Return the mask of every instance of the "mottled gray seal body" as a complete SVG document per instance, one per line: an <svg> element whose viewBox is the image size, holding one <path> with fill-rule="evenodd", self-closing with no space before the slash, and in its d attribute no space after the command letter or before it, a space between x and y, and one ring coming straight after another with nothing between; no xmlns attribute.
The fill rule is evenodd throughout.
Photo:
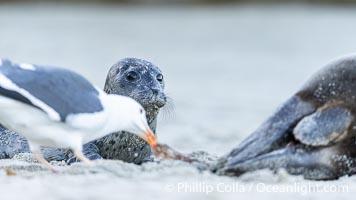
<svg viewBox="0 0 356 200"><path fill-rule="evenodd" d="M165 85L161 70L156 66L150 62L144 60L128 58L120 61L111 68L108 74L104 89L104 91L108 93L129 96L139 102L146 109L146 116L150 127L156 134L157 118L161 107L162 107L166 104L167 98L164 92ZM138 164L153 159L151 149L149 145L138 137L137 137L125 132L117 132L95 141L95 145L98 147L99 153L104 159L117 159Z"/></svg>
<svg viewBox="0 0 356 200"><path fill-rule="evenodd" d="M228 154L219 160L218 164L214 166L213 171L225 175L239 175L246 172L266 168L274 170L281 168L285 168L289 173L293 174L304 175L305 178L318 180L325 179L334 179L346 175L350 175L356 173L356 116L356 56L348 56L340 59L329 64L317 73L293 96L285 103L268 119L259 128Z"/></svg>
<svg viewBox="0 0 356 200"><path fill-rule="evenodd" d="M158 67L147 61L134 58L128 58L120 61L111 68L108 75L104 89L107 93L118 94L131 97L136 100L145 108L148 122L151 129L155 132L157 119L160 108L164 106L166 102L166 97L164 93L164 82L162 73ZM118 132L90 143L84 145L83 152L90 160L103 158L112 159L118 159L139 164L151 159L152 152L148 144L138 137L125 132ZM27 141L16 133L1 127L0 132L0 159L8 158L12 158L15 154L29 152ZM67 150L63 151L59 149L49 148L41 148L46 160L64 160L68 158L68 163L75 162L76 158Z"/></svg>
<svg viewBox="0 0 356 200"><path fill-rule="evenodd" d="M30 152L30 149L28 143L26 139L15 132L7 129L1 126L0 127L0 159L6 159L11 158L20 153L25 153ZM42 148L41 150L44 158L49 161L58 161L65 160L66 158L65 154L63 153L61 149L49 148Z"/></svg>

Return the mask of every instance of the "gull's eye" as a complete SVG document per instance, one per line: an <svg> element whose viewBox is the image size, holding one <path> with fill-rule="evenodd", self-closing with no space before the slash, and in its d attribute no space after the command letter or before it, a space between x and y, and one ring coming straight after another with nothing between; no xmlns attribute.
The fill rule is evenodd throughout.
<svg viewBox="0 0 356 200"><path fill-rule="evenodd" d="M136 81L134 80L138 79L138 75L135 71L131 71L127 73L126 78L128 81Z"/></svg>
<svg viewBox="0 0 356 200"><path fill-rule="evenodd" d="M143 109L140 109L140 114L143 114Z"/></svg>
<svg viewBox="0 0 356 200"><path fill-rule="evenodd" d="M162 82L163 80L163 75L162 74L158 74L156 78L159 82Z"/></svg>

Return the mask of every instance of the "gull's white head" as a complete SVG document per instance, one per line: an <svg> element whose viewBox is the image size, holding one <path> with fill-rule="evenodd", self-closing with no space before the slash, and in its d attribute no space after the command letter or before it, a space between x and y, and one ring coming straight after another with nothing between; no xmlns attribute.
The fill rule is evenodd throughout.
<svg viewBox="0 0 356 200"><path fill-rule="evenodd" d="M110 115L109 120L109 125L113 130L111 131L126 131L137 135L147 142L153 148L157 147L157 138L153 133L148 125L146 117L146 113L144 109L138 102L131 98L124 96L112 94L109 94L106 103L107 103Z"/></svg>

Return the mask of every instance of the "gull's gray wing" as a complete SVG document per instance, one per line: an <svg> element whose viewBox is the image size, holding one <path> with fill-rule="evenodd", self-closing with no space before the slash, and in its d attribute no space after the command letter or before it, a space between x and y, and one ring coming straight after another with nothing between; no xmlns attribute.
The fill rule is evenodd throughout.
<svg viewBox="0 0 356 200"><path fill-rule="evenodd" d="M48 67L26 64L16 64L6 60L0 60L0 95L16 100L35 107L47 113L51 119L64 122L69 115L84 114L94 113L104 111L99 97L101 93L88 81L80 75L71 71L54 67Z"/></svg>

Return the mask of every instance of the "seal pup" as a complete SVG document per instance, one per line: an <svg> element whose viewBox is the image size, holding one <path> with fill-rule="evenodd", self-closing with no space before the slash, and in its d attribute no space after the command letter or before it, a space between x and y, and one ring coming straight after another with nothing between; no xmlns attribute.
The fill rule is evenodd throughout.
<svg viewBox="0 0 356 200"><path fill-rule="evenodd" d="M19 133L27 139L30 149L34 154L36 159L50 170L57 171L43 158L40 147L43 146L61 148L70 148L76 157L88 164L92 162L84 156L82 151L83 143L94 140L116 131L128 131L139 136L154 148L157 147L156 137L153 133L148 125L144 108L134 99L124 96L113 94L108 94L98 89L82 76L72 71L60 68L43 66L28 64L17 64L7 60L0 60L0 122L6 127Z"/></svg>
<svg viewBox="0 0 356 200"><path fill-rule="evenodd" d="M356 100L356 55L344 57L330 63L318 72L296 93L288 100L254 132L242 142L239 146L223 157L219 161L212 169L216 174L236 176L246 172L267 168L274 170L281 168L285 168L290 174L303 175L306 179L321 180L334 179L346 175L351 175L356 173Z"/></svg>
<svg viewBox="0 0 356 200"><path fill-rule="evenodd" d="M142 59L132 58L125 58L112 66L109 70L104 88L104 91L109 94L116 94L130 97L134 99L142 105L146 111L146 115L148 123L152 131L156 134L157 120L161 108L166 105L168 97L164 94L165 84L163 75L159 67L148 61ZM99 158L120 160L131 163L139 164L153 160L153 153L149 145L139 137L124 131L120 131L106 136L84 146L84 154L93 159L101 159ZM71 163L77 161L71 154L68 163Z"/></svg>

